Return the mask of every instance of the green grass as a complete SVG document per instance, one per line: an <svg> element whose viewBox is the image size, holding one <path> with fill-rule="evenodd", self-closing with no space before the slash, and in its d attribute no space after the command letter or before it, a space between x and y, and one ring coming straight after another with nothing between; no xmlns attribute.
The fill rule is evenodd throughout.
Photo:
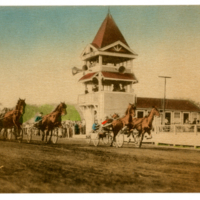
<svg viewBox="0 0 200 200"><path fill-rule="evenodd" d="M81 118L78 112L74 106L72 105L67 105L67 115L63 116L62 117L62 121L66 120L79 121L81 120Z"/></svg>
<svg viewBox="0 0 200 200"><path fill-rule="evenodd" d="M195 146L191 145L178 145L168 144L160 143L157 145L162 146L173 146L175 148L192 148ZM197 148L197 147L196 146L196 148Z"/></svg>
<svg viewBox="0 0 200 200"><path fill-rule="evenodd" d="M23 121L25 122L35 117L35 115L39 112L43 112L44 115L51 113L56 106L54 105L47 104L43 105L31 105L27 104L25 110L25 114L23 116ZM81 120L81 118L78 112L73 105L67 105L67 115L63 116L62 117L62 121L66 120L79 121Z"/></svg>
<svg viewBox="0 0 200 200"><path fill-rule="evenodd" d="M157 145L162 146L170 146L170 144L160 143Z"/></svg>

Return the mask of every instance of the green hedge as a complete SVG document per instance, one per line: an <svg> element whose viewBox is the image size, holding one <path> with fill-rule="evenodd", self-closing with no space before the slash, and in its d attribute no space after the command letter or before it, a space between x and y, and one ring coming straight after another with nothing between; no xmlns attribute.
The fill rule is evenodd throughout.
<svg viewBox="0 0 200 200"><path fill-rule="evenodd" d="M25 108L25 112L23 116L23 122L25 122L35 117L35 115L39 112L43 112L45 116L47 114L48 114L52 112L56 106L57 105L51 105L47 104L43 105L31 105L27 104ZM67 105L67 114L68 115L62 116L62 121L65 120L79 121L81 120L80 116L78 112L73 105Z"/></svg>

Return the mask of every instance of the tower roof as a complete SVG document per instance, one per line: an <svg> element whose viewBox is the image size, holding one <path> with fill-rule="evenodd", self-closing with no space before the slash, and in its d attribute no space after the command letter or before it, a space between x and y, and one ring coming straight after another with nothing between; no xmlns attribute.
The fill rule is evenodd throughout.
<svg viewBox="0 0 200 200"><path fill-rule="evenodd" d="M117 41L120 41L129 47L129 46L126 41L124 37L117 26L115 22L110 13L108 13L106 17L98 31L92 43L96 48L101 48L111 44Z"/></svg>

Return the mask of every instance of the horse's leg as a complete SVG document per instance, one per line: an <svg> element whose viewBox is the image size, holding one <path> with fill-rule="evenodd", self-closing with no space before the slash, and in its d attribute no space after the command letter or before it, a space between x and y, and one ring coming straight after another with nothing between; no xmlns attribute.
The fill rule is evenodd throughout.
<svg viewBox="0 0 200 200"><path fill-rule="evenodd" d="M17 139L20 139L20 129L21 128L17 127L16 132Z"/></svg>
<svg viewBox="0 0 200 200"><path fill-rule="evenodd" d="M115 137L115 133L113 131L113 135L112 140L110 145L112 148L113 144Z"/></svg>
<svg viewBox="0 0 200 200"><path fill-rule="evenodd" d="M144 130L141 134L141 139L139 144L139 148L141 148L144 135L145 131Z"/></svg>
<svg viewBox="0 0 200 200"><path fill-rule="evenodd" d="M46 130L44 131L45 135L45 141L47 144L47 138L48 130Z"/></svg>
<svg viewBox="0 0 200 200"><path fill-rule="evenodd" d="M48 143L52 142L51 141L52 134L52 130L50 130L49 133L49 138Z"/></svg>
<svg viewBox="0 0 200 200"><path fill-rule="evenodd" d="M130 130L129 131L129 135L130 138L128 139L127 143L129 144L131 141L131 137L130 136L132 136L133 140L134 138L134 143L136 143L135 134L134 136L133 129L132 129ZM128 136L127 135L127 137L128 137Z"/></svg>
<svg viewBox="0 0 200 200"><path fill-rule="evenodd" d="M3 128L1 131L3 138L4 141L6 139L5 134L6 136L6 128Z"/></svg>
<svg viewBox="0 0 200 200"><path fill-rule="evenodd" d="M13 128L13 133L15 137L15 140L17 140L17 135L16 131L17 131L16 127Z"/></svg>
<svg viewBox="0 0 200 200"><path fill-rule="evenodd" d="M150 130L147 131L147 132L149 136L150 137L146 136L145 135L146 139L152 139L152 135Z"/></svg>
<svg viewBox="0 0 200 200"><path fill-rule="evenodd" d="M16 133L17 137L16 135L17 139L20 139L20 132L21 128L19 122L17 122L17 118L14 118L13 121L13 123L16 128Z"/></svg>
<svg viewBox="0 0 200 200"><path fill-rule="evenodd" d="M45 134L43 130L42 133L42 141L44 141Z"/></svg>
<svg viewBox="0 0 200 200"><path fill-rule="evenodd" d="M117 132L115 135L114 133L113 140L112 142L115 142L115 147L116 145L116 138ZM114 144L112 144L112 145L113 145Z"/></svg>

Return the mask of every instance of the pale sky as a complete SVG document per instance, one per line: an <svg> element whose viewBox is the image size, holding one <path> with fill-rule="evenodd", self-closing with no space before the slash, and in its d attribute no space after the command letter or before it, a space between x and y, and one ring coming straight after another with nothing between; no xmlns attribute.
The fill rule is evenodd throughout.
<svg viewBox="0 0 200 200"><path fill-rule="evenodd" d="M0 101L4 106L13 107L19 98L26 98L26 103L31 104L60 103L62 101L72 103L76 103L78 94L83 93L84 89L78 81L81 74L72 77L71 68L75 66L81 68L83 64L80 58L81 53L88 44L92 42L108 11L108 6L60 6L58 7L0 7ZM167 98L189 98L200 102L200 6L110 6L110 12L130 47L138 56L134 61L134 73L140 83L133 85L136 95L142 97L154 97L163 98L164 92L164 80L157 76L171 76L172 78L167 80Z"/></svg>

